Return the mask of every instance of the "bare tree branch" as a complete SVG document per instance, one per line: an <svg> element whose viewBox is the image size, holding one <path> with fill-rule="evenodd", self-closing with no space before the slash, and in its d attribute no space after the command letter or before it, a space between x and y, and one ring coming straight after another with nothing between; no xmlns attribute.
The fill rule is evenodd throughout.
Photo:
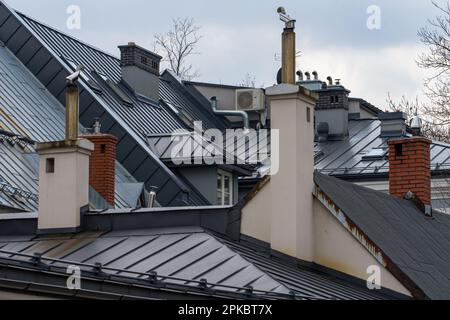
<svg viewBox="0 0 450 320"><path fill-rule="evenodd" d="M177 18L172 21L173 25L171 30L163 34L159 34L155 35L155 47L163 52L164 60L162 60L168 64L169 69L173 71L176 75L185 80L192 80L200 76L199 72L194 70L193 66L188 61L189 57L199 54L196 49L202 37L199 35L200 27L196 26L193 19L185 18L186 19Z"/></svg>
<svg viewBox="0 0 450 320"><path fill-rule="evenodd" d="M387 101L390 109L401 111L407 113L410 118L415 115L420 114L425 122L423 132L425 136L443 141L450 142L449 132L450 124L450 3L447 1L445 5L439 4L436 0L430 1L434 7L438 9L439 13L435 18L428 21L428 26L419 29L418 36L421 42L427 47L427 51L419 56L417 62L418 66L425 69L433 71L434 74L424 81L424 92L426 97L427 103L420 103L417 98L415 100L409 100L405 97L396 102L388 95Z"/></svg>
<svg viewBox="0 0 450 320"><path fill-rule="evenodd" d="M404 96L398 101L393 100L390 94L388 94L387 102L389 107L390 111L397 112L403 112L407 114L408 119L412 119L413 117L422 113L427 114L429 107L424 104L420 103L420 102L417 96L415 100L409 100ZM440 119L436 118L422 117L423 122L422 133L424 136L433 139L444 142L450 142L450 128L448 125L444 125Z"/></svg>

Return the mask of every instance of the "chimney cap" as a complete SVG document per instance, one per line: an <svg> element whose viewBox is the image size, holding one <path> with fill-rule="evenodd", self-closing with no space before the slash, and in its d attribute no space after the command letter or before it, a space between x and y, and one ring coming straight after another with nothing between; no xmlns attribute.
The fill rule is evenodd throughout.
<svg viewBox="0 0 450 320"><path fill-rule="evenodd" d="M163 59L163 57L152 51L141 46L140 46L134 42L128 42L127 45L119 45L118 47L123 54L123 52L124 50L132 48L140 50L142 52L146 53L146 54L151 56L156 59L161 60Z"/></svg>
<svg viewBox="0 0 450 320"><path fill-rule="evenodd" d="M406 121L407 119L407 117L406 113L402 112L383 112L378 115L378 119L381 121L396 120L402 120Z"/></svg>

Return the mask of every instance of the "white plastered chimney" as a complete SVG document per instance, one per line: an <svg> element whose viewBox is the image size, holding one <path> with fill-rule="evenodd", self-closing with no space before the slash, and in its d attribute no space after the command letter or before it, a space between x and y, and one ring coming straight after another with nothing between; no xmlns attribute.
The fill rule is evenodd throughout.
<svg viewBox="0 0 450 320"><path fill-rule="evenodd" d="M62 141L40 143L36 146L40 161L39 170L39 199L38 234L71 233L78 232L81 226L81 210L89 205L89 158L94 148L94 144L88 140L78 138L79 91L75 83L81 71L77 71L67 78L66 101L66 138Z"/></svg>
<svg viewBox="0 0 450 320"><path fill-rule="evenodd" d="M272 146L277 143L279 148L272 148L273 152L278 149L278 155L272 154L272 159L279 157L279 171L272 175L270 183L271 197L271 206L270 241L273 250L307 261L313 261L314 255L313 197L314 183L314 112L317 96L309 91L297 85L283 84L265 90L271 102L271 128L279 131L279 141L272 141Z"/></svg>

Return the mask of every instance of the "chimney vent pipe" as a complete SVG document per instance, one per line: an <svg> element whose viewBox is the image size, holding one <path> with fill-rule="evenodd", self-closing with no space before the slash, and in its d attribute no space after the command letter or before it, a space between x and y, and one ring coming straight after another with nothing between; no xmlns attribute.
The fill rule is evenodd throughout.
<svg viewBox="0 0 450 320"><path fill-rule="evenodd" d="M332 86L333 84L333 78L330 76L327 77L328 85Z"/></svg>
<svg viewBox="0 0 450 320"><path fill-rule="evenodd" d="M296 41L295 26L296 20L287 15L286 11L283 7L279 7L277 11L279 15L281 21L285 22L285 27L282 36L282 83L287 84L296 84L295 76L296 56Z"/></svg>
<svg viewBox="0 0 450 320"><path fill-rule="evenodd" d="M310 81L311 79L311 74L309 72L305 72L306 80Z"/></svg>
<svg viewBox="0 0 450 320"><path fill-rule="evenodd" d="M72 141L78 139L79 113L79 90L76 84L76 82L79 78L83 69L83 66L79 66L74 73L73 73L66 78L66 122L65 135L66 141Z"/></svg>
<svg viewBox="0 0 450 320"><path fill-rule="evenodd" d="M156 202L157 192L158 188L153 186L149 189L151 189L149 193L148 206L150 208L154 208L156 206Z"/></svg>

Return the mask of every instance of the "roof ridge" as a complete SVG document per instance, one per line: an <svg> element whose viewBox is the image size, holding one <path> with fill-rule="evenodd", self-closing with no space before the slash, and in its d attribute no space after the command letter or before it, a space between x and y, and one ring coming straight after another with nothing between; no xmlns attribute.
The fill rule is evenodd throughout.
<svg viewBox="0 0 450 320"><path fill-rule="evenodd" d="M16 10L15 12L22 18L24 18L26 23L31 27L33 27L29 25L29 21L31 21L39 25L49 29L61 35L69 38L100 53L105 55L109 57L120 61L120 58L108 52L80 39L67 33L53 27L47 24L27 15L21 12Z"/></svg>

